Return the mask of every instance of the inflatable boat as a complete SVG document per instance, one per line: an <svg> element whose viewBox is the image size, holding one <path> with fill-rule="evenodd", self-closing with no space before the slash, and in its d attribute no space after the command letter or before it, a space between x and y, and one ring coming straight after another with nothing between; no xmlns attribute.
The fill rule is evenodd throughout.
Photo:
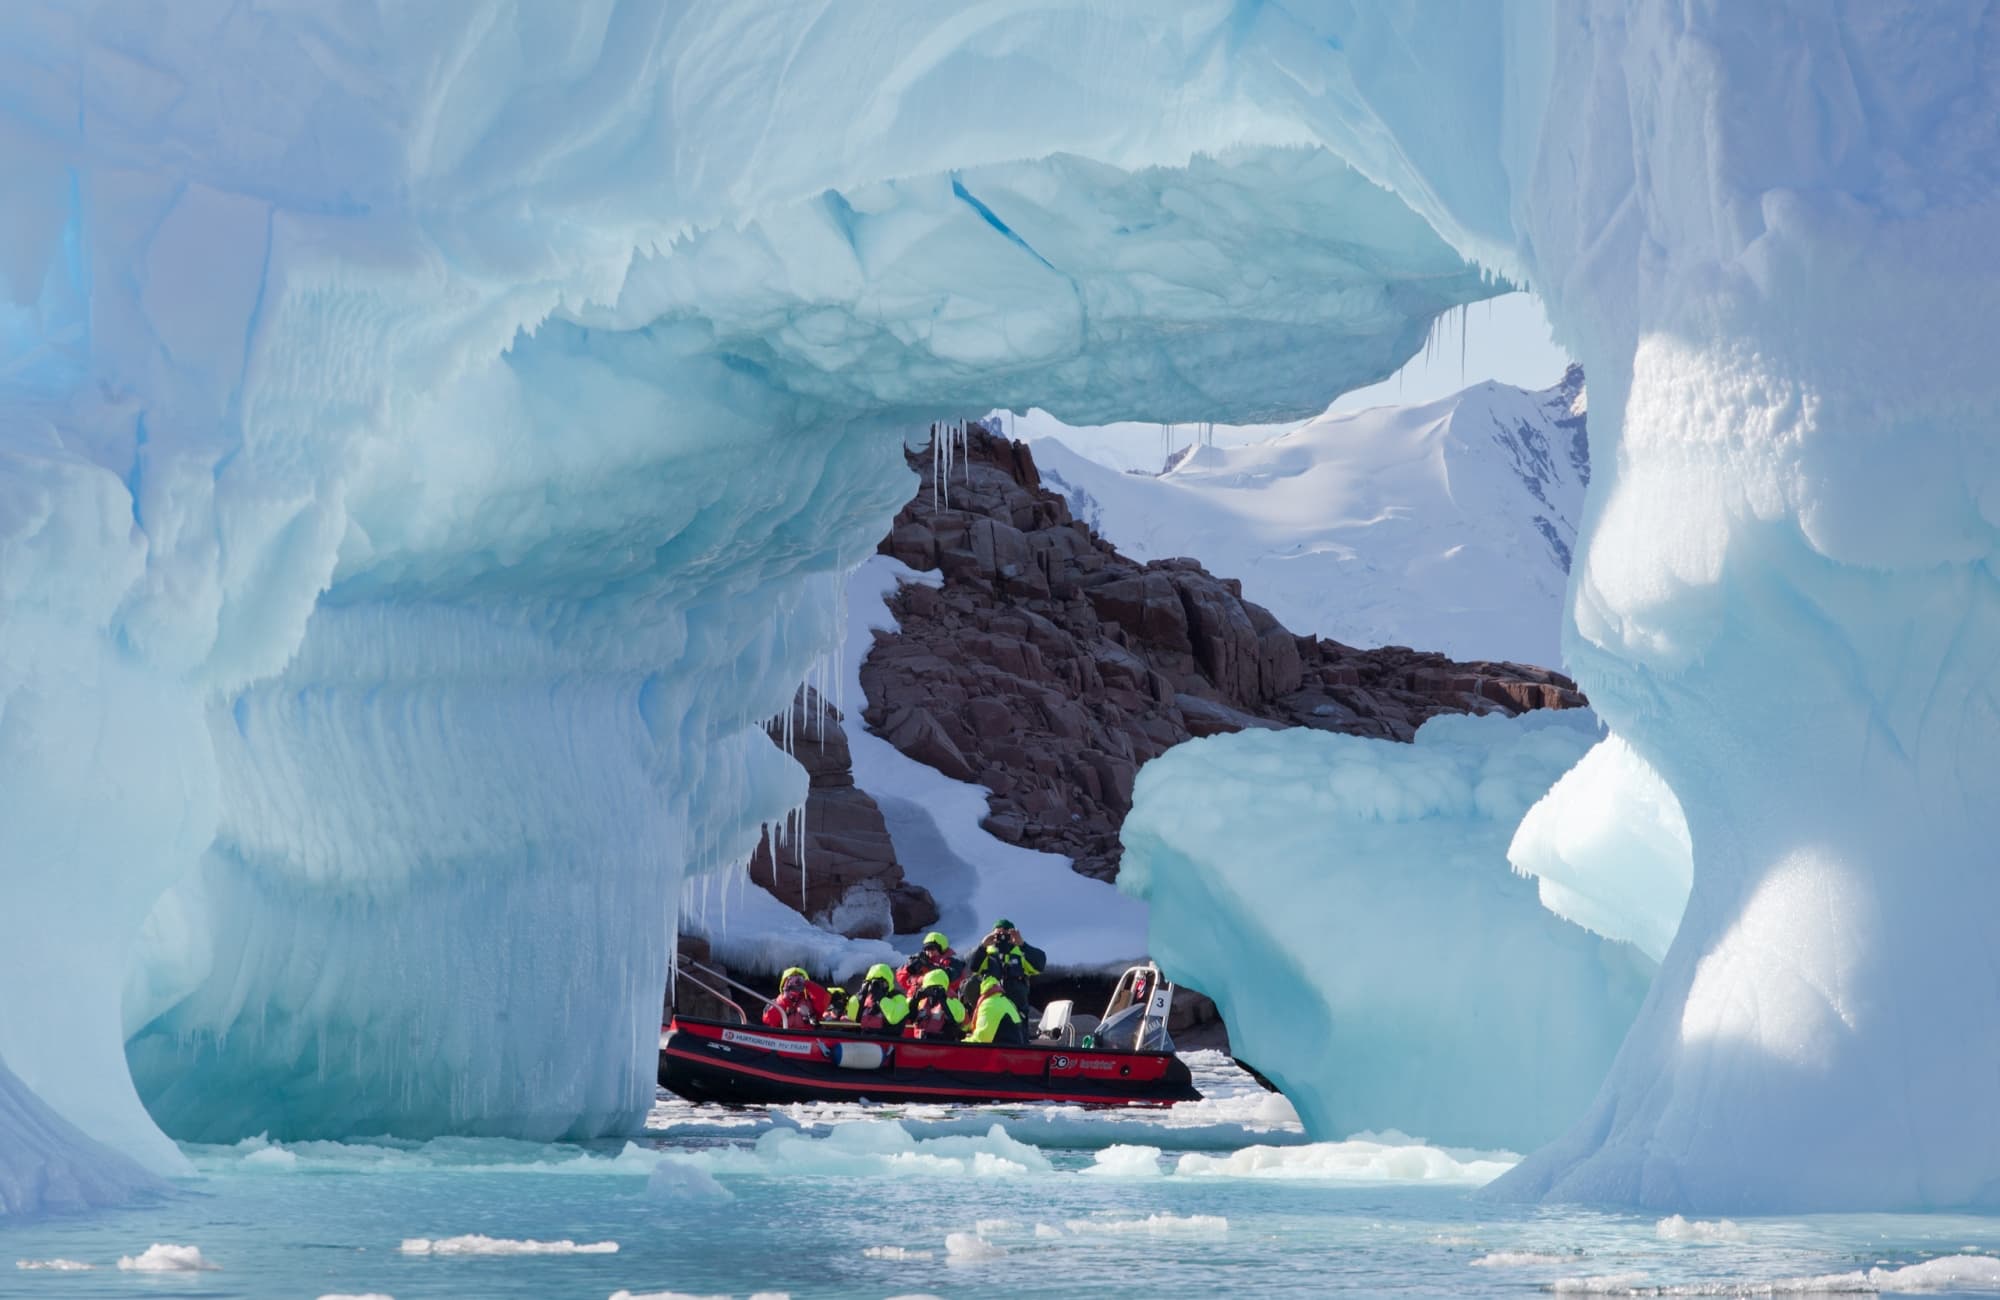
<svg viewBox="0 0 2000 1300"><path fill-rule="evenodd" d="M738 1022L677 1016L661 1031L659 1081L664 1088L690 1100L735 1105L820 1101L971 1103L1057 1102L1112 1106L1159 1106L1200 1099L1187 1066L1173 1051L1164 1026L1173 991L1150 966L1126 972L1103 1019L1088 1035L1070 1020L1068 1002L1050 1004L1029 1044L1012 1046L869 1036L832 1021L813 1030L780 1030L751 1022L733 1002Z"/></svg>

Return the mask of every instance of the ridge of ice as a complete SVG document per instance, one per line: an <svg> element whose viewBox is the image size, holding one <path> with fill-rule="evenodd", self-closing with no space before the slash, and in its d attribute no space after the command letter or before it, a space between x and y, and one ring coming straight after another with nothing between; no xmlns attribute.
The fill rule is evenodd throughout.
<svg viewBox="0 0 2000 1300"><path fill-rule="evenodd" d="M1680 1215L1672 1215L1657 1221L1656 1234L1660 1239L1702 1242L1746 1241L1748 1235L1740 1225L1728 1219L1714 1220L1689 1220Z"/></svg>
<svg viewBox="0 0 2000 1300"><path fill-rule="evenodd" d="M525 1239L495 1238L478 1233L442 1238L407 1238L397 1247L400 1254L445 1256L466 1255L498 1255L503 1256L548 1255L613 1254L619 1252L619 1243L615 1241L580 1243L570 1240L544 1241Z"/></svg>
<svg viewBox="0 0 2000 1300"><path fill-rule="evenodd" d="M1142 1218L1125 1218L1099 1217L1069 1220L1066 1225L1070 1233L1077 1235L1103 1234L1153 1236L1185 1236L1204 1237L1224 1235L1229 1232L1229 1220L1222 1216L1201 1214L1182 1216L1164 1213L1155 1213Z"/></svg>
<svg viewBox="0 0 2000 1300"><path fill-rule="evenodd" d="M1351 1182L1421 1182L1482 1186L1511 1168L1520 1158L1510 1152L1453 1152L1416 1142L1390 1142L1358 1139L1293 1147L1251 1146L1221 1155L1190 1153L1180 1155L1174 1171L1177 1176L1294 1179Z"/></svg>

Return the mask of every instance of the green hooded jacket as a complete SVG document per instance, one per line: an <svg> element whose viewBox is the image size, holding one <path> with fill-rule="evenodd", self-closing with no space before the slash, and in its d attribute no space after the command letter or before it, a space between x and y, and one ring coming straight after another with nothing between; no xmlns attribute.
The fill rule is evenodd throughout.
<svg viewBox="0 0 2000 1300"><path fill-rule="evenodd" d="M974 1043L994 1043L1004 1038L1013 1042L1026 1042L1022 1014L1002 988L1000 980L990 976L981 983L981 997L975 1008L973 1030L966 1041ZM1005 1029L1010 1023L1013 1029Z"/></svg>
<svg viewBox="0 0 2000 1300"><path fill-rule="evenodd" d="M909 1016L910 1006L908 998L897 986L893 972L887 964L878 963L869 970L860 990L851 996L850 1011L857 1023L866 1013L865 1005L870 995L874 997L874 1007L884 1020L886 1029L894 1030Z"/></svg>

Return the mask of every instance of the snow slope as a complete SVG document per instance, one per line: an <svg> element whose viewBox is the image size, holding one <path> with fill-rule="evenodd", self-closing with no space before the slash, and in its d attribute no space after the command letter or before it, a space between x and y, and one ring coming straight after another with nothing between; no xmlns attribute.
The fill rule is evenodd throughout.
<svg viewBox="0 0 2000 1300"><path fill-rule="evenodd" d="M1267 607L1291 629L1361 646L1396 644L1441 651L1457 659L1509 660L1559 668L1563 601L1589 472L1580 371L1540 393L1487 382L1433 403L1324 415L1282 436L1246 446L1198 446L1185 450L1158 476L1122 474L1080 456L1053 437L1032 443L1045 481L1066 495L1073 512L1126 553L1143 560L1186 554L1243 583L1245 597Z"/></svg>

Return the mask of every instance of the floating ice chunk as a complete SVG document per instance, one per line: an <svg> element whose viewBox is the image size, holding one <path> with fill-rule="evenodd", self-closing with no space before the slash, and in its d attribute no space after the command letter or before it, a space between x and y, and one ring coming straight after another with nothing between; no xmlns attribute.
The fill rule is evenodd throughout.
<svg viewBox="0 0 2000 1300"><path fill-rule="evenodd" d="M16 1269L31 1271L91 1271L95 1266L89 1263L61 1258L42 1260L17 1260L15 1264Z"/></svg>
<svg viewBox="0 0 2000 1300"><path fill-rule="evenodd" d="M1988 1292L2000 1291L2000 1260L1989 1256L1953 1255L1896 1268L1871 1268L1866 1276L1875 1289L1885 1293L1916 1293L1961 1290Z"/></svg>
<svg viewBox="0 0 2000 1300"><path fill-rule="evenodd" d="M1039 1222L1035 1225L1034 1234L1037 1239L1061 1239L1067 1235L1059 1226Z"/></svg>
<svg viewBox="0 0 2000 1300"><path fill-rule="evenodd" d="M247 1154L241 1162L243 1167L250 1168L285 1170L297 1169L299 1158L296 1153L278 1146L271 1146Z"/></svg>
<svg viewBox="0 0 2000 1300"><path fill-rule="evenodd" d="M1470 1266L1497 1269L1521 1268L1568 1265L1576 1262L1576 1256L1524 1251L1499 1251L1489 1253L1469 1261Z"/></svg>
<svg viewBox="0 0 2000 1300"><path fill-rule="evenodd" d="M727 1294L696 1294L667 1291L660 1291L637 1293L622 1289L611 1294L608 1300L733 1300Z"/></svg>
<svg viewBox="0 0 2000 1300"><path fill-rule="evenodd" d="M383 1293L363 1293L359 1294L341 1293L331 1293L320 1296L317 1300L394 1300L394 1297Z"/></svg>
<svg viewBox="0 0 2000 1300"><path fill-rule="evenodd" d="M646 1194L653 1199L684 1201L725 1201L733 1199L734 1194L721 1184L707 1169L679 1158L663 1157L652 1169L647 1178Z"/></svg>
<svg viewBox="0 0 2000 1300"><path fill-rule="evenodd" d="M439 1239L415 1238L402 1240L399 1252L410 1255L497 1255L502 1256L547 1255L611 1254L618 1253L619 1245L616 1241L581 1243L566 1239L555 1241L495 1238L476 1233Z"/></svg>
<svg viewBox="0 0 2000 1300"><path fill-rule="evenodd" d="M1113 1177L1155 1177L1160 1175L1161 1147L1119 1144L1096 1152L1093 1165L1082 1171L1086 1175Z"/></svg>
<svg viewBox="0 0 2000 1300"><path fill-rule="evenodd" d="M955 1263L970 1263L998 1258L1006 1254L1005 1248L991 1242L976 1234L959 1232L948 1234L945 1241L946 1258Z"/></svg>
<svg viewBox="0 0 2000 1300"><path fill-rule="evenodd" d="M1660 1219L1656 1225L1656 1236L1663 1240L1707 1242L1735 1242L1747 1240L1747 1233L1736 1223L1728 1219L1711 1221L1689 1220L1679 1214Z"/></svg>
<svg viewBox="0 0 2000 1300"><path fill-rule="evenodd" d="M1519 1159L1511 1153L1451 1152L1420 1144L1355 1139L1297 1147L1252 1146L1224 1155L1190 1153L1180 1156L1174 1174L1183 1177L1231 1177L1369 1182L1429 1182L1483 1185L1511 1168Z"/></svg>
<svg viewBox="0 0 2000 1300"><path fill-rule="evenodd" d="M1559 1279L1550 1285L1550 1290L1556 1294L1619 1295L1641 1295L1664 1294L1656 1289L1647 1289L1647 1275L1637 1272Z"/></svg>
<svg viewBox="0 0 2000 1300"><path fill-rule="evenodd" d="M177 1272L216 1271L218 1266L206 1260L197 1246L155 1243L137 1257L127 1256L119 1258L117 1266L120 1270L143 1272Z"/></svg>
<svg viewBox="0 0 2000 1300"><path fill-rule="evenodd" d="M839 1124L823 1137L809 1137L787 1128L764 1133L752 1147L690 1153L677 1158L725 1175L816 1175L900 1177L911 1175L988 1178L1050 1172L1052 1167L1039 1149L1012 1139L998 1122L990 1125L984 1135L916 1139L900 1122L875 1120Z"/></svg>
<svg viewBox="0 0 2000 1300"><path fill-rule="evenodd" d="M891 1261L908 1261L927 1260L933 1258L933 1252L926 1250L918 1250L896 1245L876 1245L863 1248L862 1255L867 1258Z"/></svg>
<svg viewBox="0 0 2000 1300"><path fill-rule="evenodd" d="M1003 1218L979 1219L975 1224L974 1230L977 1235L987 1237L1013 1231L1019 1227L1018 1221Z"/></svg>
<svg viewBox="0 0 2000 1300"><path fill-rule="evenodd" d="M1226 1234L1230 1228L1226 1217L1206 1215L1179 1216L1155 1213L1143 1219L1094 1218L1069 1220L1066 1225L1072 1233L1081 1236L1097 1234L1166 1236L1210 1236Z"/></svg>
<svg viewBox="0 0 2000 1300"><path fill-rule="evenodd" d="M1645 1274L1635 1272L1557 1280L1549 1288L1556 1293L1656 1297L1891 1294L1962 1293L2000 1293L2000 1260L1985 1256L1954 1255L1898 1267L1878 1267L1841 1273L1759 1280L1736 1278L1725 1280L1663 1285L1651 1284Z"/></svg>

